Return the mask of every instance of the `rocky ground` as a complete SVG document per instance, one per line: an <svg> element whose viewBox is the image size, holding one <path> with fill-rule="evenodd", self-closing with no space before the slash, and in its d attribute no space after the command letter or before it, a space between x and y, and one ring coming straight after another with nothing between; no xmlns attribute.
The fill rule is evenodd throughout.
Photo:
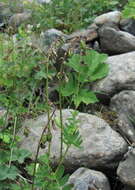
<svg viewBox="0 0 135 190"><path fill-rule="evenodd" d="M131 190L135 189L135 124L128 117L134 117L135 111L135 28L135 20L131 19L123 19L120 11L114 11L102 15L96 18L93 23L86 29L67 35L62 32L55 29L51 29L47 31L43 31L38 37L31 36L31 43L35 46L39 46L46 50L56 41L59 39L63 39L63 44L55 49L57 53L57 60L61 60L70 49L75 53L80 53L79 45L81 40L84 40L88 47L88 48L97 50L98 52L107 53L109 57L106 62L109 66L110 69L107 77L97 82L92 87L92 89L99 92L98 96L103 107L106 107L108 113L113 111L117 116L117 122L110 123L111 119L111 113L109 118L104 117L102 111L97 114L97 110L93 111L94 115L89 112L85 113L79 113L78 118L80 121L79 131L83 139L83 148L80 150L72 148L70 149L64 162L67 171L72 173L68 182L74 184L73 190ZM37 144L43 129L43 127L47 121L46 113L36 118L25 120L19 134L22 140L19 146L31 150L34 157L37 148ZM4 28L8 26L17 29L20 24L27 22L31 17L31 13L23 9L22 5L17 11L13 11L3 3L0 3L0 29L2 32ZM59 129L52 129L53 138L52 143L52 161L55 166L58 162L59 139L60 133ZM71 115L70 110L64 109L63 111L64 121ZM23 136L25 128L28 128L30 132L27 138L24 134ZM41 149L40 155L46 152L47 148ZM55 112L55 117L59 115L58 111Z"/></svg>

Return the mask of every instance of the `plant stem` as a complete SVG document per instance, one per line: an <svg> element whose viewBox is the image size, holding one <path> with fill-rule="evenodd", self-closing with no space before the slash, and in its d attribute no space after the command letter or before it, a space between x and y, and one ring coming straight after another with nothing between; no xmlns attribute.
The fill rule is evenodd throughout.
<svg viewBox="0 0 135 190"><path fill-rule="evenodd" d="M60 160L55 172L56 173L62 164L65 158L68 151L70 147L70 145L68 145L66 149L64 154Z"/></svg>
<svg viewBox="0 0 135 190"><path fill-rule="evenodd" d="M33 176L31 190L34 190L34 185L36 170L36 166L39 153L40 148L40 144L44 135L45 131L46 131L51 120L54 114L56 109L54 109L51 115L48 120L48 121L43 130L41 135L40 140L39 140L37 149L35 159L33 172Z"/></svg>
<svg viewBox="0 0 135 190"><path fill-rule="evenodd" d="M62 158L63 150L63 122L62 109L62 100L61 93L59 93L59 99L60 113L60 121L61 129L60 127L61 131L61 138L60 136L61 141L60 152L60 160Z"/></svg>
<svg viewBox="0 0 135 190"><path fill-rule="evenodd" d="M48 106L47 111L47 115L49 121L50 113L50 109L49 98L49 94L48 90L49 86L48 75L48 61L50 60L47 60L46 65L46 71L47 75L46 84L46 92L47 106ZM51 141L49 141L48 148L48 154L50 158L51 143ZM50 123L48 125L48 134L50 135L51 134Z"/></svg>
<svg viewBox="0 0 135 190"><path fill-rule="evenodd" d="M17 116L15 116L14 124L13 129L13 139L11 145L11 149L9 163L9 168L11 165L12 158L13 152L13 146L15 139L16 130L17 122Z"/></svg>
<svg viewBox="0 0 135 190"><path fill-rule="evenodd" d="M60 124L61 128L60 126L61 133L60 140L61 138L60 152L60 161L62 159L63 155L63 130L64 130L63 126L63 122L62 107L62 99L61 90L61 86L62 76L63 66L61 65L60 71L59 86L59 103L60 117Z"/></svg>

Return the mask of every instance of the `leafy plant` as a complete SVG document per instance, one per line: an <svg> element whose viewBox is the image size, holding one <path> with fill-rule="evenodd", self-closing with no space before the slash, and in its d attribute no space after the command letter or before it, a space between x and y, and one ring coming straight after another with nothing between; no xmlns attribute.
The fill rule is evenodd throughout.
<svg viewBox="0 0 135 190"><path fill-rule="evenodd" d="M42 53L37 49L33 49L33 48L29 43L30 39L28 35L21 30L19 30L19 34L18 35L15 39L11 36L6 39L4 35L0 36L1 43L0 50L0 85L2 88L2 90L0 94L0 98L1 106L8 108L10 109L7 109L11 111L14 113L20 114L28 112L33 108L37 109L36 108L36 107L41 100L41 98L34 96L39 93L38 92L45 81L47 77L51 78L54 75L55 71L51 65L51 68L47 76L46 72L45 59ZM43 97L42 101L44 101L44 97L42 96ZM27 110L26 108L26 104L28 108Z"/></svg>
<svg viewBox="0 0 135 190"><path fill-rule="evenodd" d="M69 175L65 175L64 172L64 168L61 164L59 168L54 171L52 169L51 165L50 160L47 154L43 156L42 156L38 159L39 163L37 163L36 172L35 180L35 184L34 187L48 190L52 189L57 190L71 190L70 185L66 185L67 181L68 181ZM32 164L31 166L28 166L27 168L30 174L32 175L33 168Z"/></svg>
<svg viewBox="0 0 135 190"><path fill-rule="evenodd" d="M116 9L116 5L117 7L120 3L120 0L110 0L112 1L104 0L90 0L92 1L86 0L85 1L79 0L67 0L69 1L64 0L58 1L60 0L52 0L51 3L45 3L41 5L41 4L34 3L30 4L26 3L26 7L32 10L33 16L33 24L35 28L35 30L41 30L51 28L56 28L67 32L71 32L76 30L87 26L91 24L94 18L98 15L105 12Z"/></svg>
<svg viewBox="0 0 135 190"><path fill-rule="evenodd" d="M0 33L0 106L4 107L7 111L3 119L0 119L1 128L0 133L0 189L9 190L33 190L36 188L44 190L70 190L71 188L67 183L69 175L65 174L65 169L63 165L64 160L70 147L81 148L82 146L82 138L79 132L78 123L79 125L77 109L81 103L88 104L97 102L96 93L90 90L91 84L95 81L101 79L107 75L108 71L108 65L104 63L107 57L105 54L100 54L92 50L90 51L86 50L82 55L73 55L65 62L61 66L60 71L57 72L54 65L55 62L51 58L50 54L45 54L42 50L35 47L31 44L31 35L34 30L42 31L40 30L54 27L65 31L70 32L82 27L89 25L95 16L106 10L113 10L118 1L97 0L89 2L88 0L83 1L79 0L61 0L63 1L53 0L52 3L40 5L36 4L28 4L25 6L30 9L32 5L33 21L33 27L30 33L23 26L18 29L18 33L13 36ZM44 128L38 145L36 156L33 163L29 164L29 166L24 164L26 158L30 156L30 152L26 150L18 149L17 145L18 139L16 134L22 120L34 114L38 115L39 111L47 111L48 123ZM51 122L53 122L53 114L58 107L60 111L60 117L54 121L55 125L59 128L61 135L61 142L59 163L56 168L53 168L51 164L51 143L52 139L51 128ZM62 109L63 107L63 100L66 101L68 97L70 105L74 103L76 111L72 112L70 117L65 121L63 121ZM49 89L51 80L57 81L59 96L56 102L52 102L49 98ZM48 152L39 158L39 149L47 143L48 145ZM10 3L10 5L14 6L16 1ZM67 74L67 69L71 71ZM66 70L62 69L66 66ZM54 110L52 113L52 106Z"/></svg>
<svg viewBox="0 0 135 190"><path fill-rule="evenodd" d="M62 85L60 89L60 93L61 93L63 97L72 96L71 102L72 100L77 108L80 104L82 102L86 104L88 104L98 102L98 100L96 97L95 93L87 88L86 89L86 84L93 82L104 77L108 74L108 69L109 71L108 65L104 63L107 58L107 55L103 54L99 54L99 53L93 50L89 51L86 51L85 55L78 55L76 54L69 58L68 62L67 62L64 64L72 69L72 73L67 74L66 77L66 81L62 82Z"/></svg>
<svg viewBox="0 0 135 190"><path fill-rule="evenodd" d="M125 6L123 12L123 16L127 18L135 18L135 1L133 0L129 0Z"/></svg>

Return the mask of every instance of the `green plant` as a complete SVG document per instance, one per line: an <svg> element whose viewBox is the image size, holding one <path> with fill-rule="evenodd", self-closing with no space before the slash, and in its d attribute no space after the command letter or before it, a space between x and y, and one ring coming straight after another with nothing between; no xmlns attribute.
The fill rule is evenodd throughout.
<svg viewBox="0 0 135 190"><path fill-rule="evenodd" d="M37 188L44 190L69 190L70 186L67 183L68 177L65 173L64 169L63 162L70 147L73 146L81 148L82 139L79 133L77 116L78 112L77 111L71 113L71 117L65 122L62 115L63 101L69 101L70 105L75 104L75 110L77 110L81 103L88 104L98 102L95 92L91 91L89 87L93 82L106 76L108 72L108 65L104 63L107 57L105 54L100 54L92 50L85 50L82 55L73 55L68 58L68 61L64 62L61 65L60 71L55 70L54 61L56 61L51 59L51 49L45 54L42 50L35 47L31 44L30 34L21 26L16 37L0 34L0 89L1 87L0 96L0 103L7 111L5 116L0 121L1 124L0 137L1 142L0 147L1 151L0 162L0 188L7 190L33 190ZM29 151L18 149L17 145L18 139L16 135L22 120L34 114L38 114L40 111L46 111L48 116L48 123L44 128L40 139L38 145L36 156L34 162L28 167L23 166L23 173L20 167L20 164L24 163L25 159L30 156ZM60 117L55 119L55 123L59 129L61 134L61 139L60 156L58 166L54 169L51 165L51 143L52 139L51 128L51 122L56 108L60 108ZM54 80L58 81L58 89L59 97L56 102L51 102L49 98L49 92L50 82ZM46 143L48 143L48 152L43 157L39 157L39 149ZM66 1L62 1L61 4L60 9L64 8L62 15L67 11L64 6L70 6ZM73 72L67 74L67 68L68 69ZM52 113L52 104L55 109ZM76 6L80 7L80 3ZM30 132L26 132L28 136ZM63 147L67 149L64 151ZM27 174L25 178L25 173Z"/></svg>
<svg viewBox="0 0 135 190"><path fill-rule="evenodd" d="M8 111L13 113L21 114L25 114L30 113L31 110L38 109L38 104L40 107L40 102L44 103L45 99L43 95L38 93L41 89L43 84L44 84L47 77L51 78L55 73L55 69L50 65L48 74L46 74L46 68L45 64L46 62L45 58L41 52L37 49L32 47L30 43L30 39L26 32L24 32L20 27L18 36L14 39L8 36L6 39L4 35L0 36L1 43L0 50L0 85L2 88L0 95L1 106L6 107Z"/></svg>
<svg viewBox="0 0 135 190"><path fill-rule="evenodd" d="M29 157L31 154L29 151L21 149L18 149L17 144L16 130L17 118L15 118L13 129L13 135L10 134L8 130L5 131L0 133L0 143L1 141L0 150L0 189L11 189L11 187L10 183L12 184L19 176L22 177L21 175L21 171L17 168L18 164L22 164L24 162L25 158ZM9 182L9 184L8 185L4 184L6 183Z"/></svg>
<svg viewBox="0 0 135 190"><path fill-rule="evenodd" d="M129 0L125 6L124 7L123 12L123 16L127 18L135 18L135 1L133 0Z"/></svg>
<svg viewBox="0 0 135 190"><path fill-rule="evenodd" d="M55 75L50 74L49 67L54 65L49 65L49 59L44 57L43 54L37 55L37 50L31 52L31 47L29 47L25 41L21 44L20 48L16 47L12 41L6 44L4 40L4 46L0 48L2 52L12 50L6 57L1 53L0 71L1 77L1 85L4 90L4 94L2 91L1 98L2 106L6 107L14 119L13 124L13 129L10 125L11 131L9 129L5 130L1 133L1 139L3 143L9 143L1 153L6 154L1 163L1 170L5 169L5 173L1 175L0 179L4 187L5 180L10 180L10 189L24 189L33 190L37 187L43 189L50 189L63 190L70 189L69 185L65 185L69 177L64 175L64 168L62 165L68 151L73 144L76 147L80 148L82 141L78 128L77 110L71 114L71 116L66 123L63 122L62 109L62 99L67 96L72 96L71 100L75 105L76 110L82 101L84 104L94 103L98 101L94 92L90 91L86 87L87 84L106 76L108 72L108 66L104 62L107 57L106 55L98 53L94 51L86 51L84 55L72 55L65 64L65 66L72 70L72 74L68 75L65 72L64 75L68 80L61 81L61 77L63 77L62 67L60 68L61 72ZM47 103L48 122L44 129L40 139L34 164L33 164L28 168L29 174L32 178L30 187L29 180L22 177L20 177L20 171L14 162L17 163L22 163L25 158L29 156L29 152L22 150L16 150L16 139L17 121L24 113L28 113L34 109L33 103L36 97L33 97L31 85L35 84L34 90L38 90L38 84L43 81L46 87L45 96ZM60 129L61 133L61 147L59 164L54 171L51 166L50 153L51 141L52 139L50 127L51 127L50 122L52 119L53 114L50 107L48 90L50 79L54 76L59 76L59 92L60 118L55 120L55 122ZM44 159L38 158L39 150L42 144L49 142L49 152L45 155ZM29 59L24 59L24 53L29 53L34 56ZM25 90L32 94L32 99L25 95L22 89ZM27 36L22 30L19 36L20 40L23 35L27 40ZM45 59L42 66L36 64L43 59ZM63 146L67 146L65 152L63 152ZM24 104L27 99L28 106ZM25 66L27 66L27 72L26 74ZM15 182L17 176L20 178ZM13 135L9 135L12 131L13 131ZM24 85L26 85L24 89Z"/></svg>
<svg viewBox="0 0 135 190"><path fill-rule="evenodd" d="M71 186L66 184L68 180L69 175L65 175L64 172L63 162L70 147L73 145L76 147L80 148L80 146L82 142L81 136L79 135L78 126L77 112L76 111L71 113L71 117L67 119L69 120L64 125L63 137L62 142L66 145L66 149L65 152L62 153L58 166L57 165L56 169L52 169L51 164L50 155L48 154L45 155L40 157L41 158L37 159L39 150L37 151L35 163L34 165L32 164L28 169L31 175L33 174L33 167L34 169L34 170L32 190L36 187L43 189L50 190L50 189L61 190L69 190ZM55 122L60 129L61 131L61 123L60 118L56 118ZM45 135L44 136L42 135L42 136L39 142L39 146L37 147L40 147L40 143ZM44 143L51 140L50 139L46 138L45 138L46 140ZM48 123L45 128L46 129ZM44 134L44 130L43 133L41 133Z"/></svg>
<svg viewBox="0 0 135 190"><path fill-rule="evenodd" d="M26 3L26 7L32 10L33 16L33 25L35 26L35 30L40 30L51 28L56 28L62 30L66 32L71 32L87 26L91 24L94 18L98 15L105 12L106 11L115 10L117 5L119 5L119 1L117 0L110 0L112 1L104 0L90 0L92 1L87 0L81 1L83 0L60 0L62 1L56 0L52 0L51 3L46 4L42 4L32 3L33 4Z"/></svg>
<svg viewBox="0 0 135 190"><path fill-rule="evenodd" d="M76 109L80 104L82 102L88 104L98 102L98 100L94 92L89 90L89 87L91 83L104 77L108 74L108 69L109 71L108 65L104 63L107 57L107 55L103 54L99 54L99 53L93 50L87 50L85 53L85 55L74 55L64 64L73 70L72 71L72 72L68 74L65 73L65 76L66 80L62 82L60 90L60 94L61 93L63 97L72 97L70 102L74 102Z"/></svg>

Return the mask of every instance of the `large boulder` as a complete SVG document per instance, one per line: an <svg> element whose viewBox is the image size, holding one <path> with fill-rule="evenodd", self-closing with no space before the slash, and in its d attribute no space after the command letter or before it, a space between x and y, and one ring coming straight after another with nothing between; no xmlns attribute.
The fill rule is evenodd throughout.
<svg viewBox="0 0 135 190"><path fill-rule="evenodd" d="M110 55L126 53L126 52L135 51L135 36L127 32L121 31L119 31L111 27L109 27L105 25L106 26L102 26L99 30L100 45L101 47L102 52L107 53Z"/></svg>
<svg viewBox="0 0 135 190"><path fill-rule="evenodd" d="M25 4L30 3L34 3L32 2L42 4L46 3L50 3L52 1L50 0L20 0Z"/></svg>
<svg viewBox="0 0 135 190"><path fill-rule="evenodd" d="M117 11L113 11L106 13L99 16L95 18L94 23L98 25L102 25L108 22L112 22L116 24L119 24L121 17L122 13L121 15L121 12Z"/></svg>
<svg viewBox="0 0 135 190"><path fill-rule="evenodd" d="M80 42L82 40L86 41L84 42L89 42L94 40L99 37L98 36L97 30L99 28L95 25L92 26L87 29L78 31L73 33L69 35L67 40L69 41L67 42L71 41L70 42L74 41L78 41Z"/></svg>
<svg viewBox="0 0 135 190"><path fill-rule="evenodd" d="M62 32L56 29L52 28L53 29L50 29L46 31L41 33L40 37L41 45L43 50L46 51L52 48L55 49L56 53L61 43L62 43L67 39L67 35L66 35Z"/></svg>
<svg viewBox="0 0 135 190"><path fill-rule="evenodd" d="M129 18L131 19L122 19L120 22L120 26L121 30L125 31L135 36L135 19Z"/></svg>
<svg viewBox="0 0 135 190"><path fill-rule="evenodd" d="M122 91L114 96L111 100L111 101L110 105L111 109L118 113L119 121L119 128L122 133L132 142L135 142L135 109L135 91L130 90L124 90L126 91Z"/></svg>
<svg viewBox="0 0 135 190"><path fill-rule="evenodd" d="M97 31L98 27L95 25L91 25L88 29L84 29L84 30L77 31L69 35L66 40L66 43L65 43L59 48L58 53L58 57L59 61L61 58L63 62L63 57L65 58L66 54L67 56L69 52L72 52L76 54L76 53L80 53L82 50L80 46L81 41L83 41L86 45L87 43L87 48L92 48L92 45L96 50L97 46L96 47L97 43L96 44L95 42L93 46L93 41L94 41L98 38L98 34Z"/></svg>
<svg viewBox="0 0 135 190"><path fill-rule="evenodd" d="M25 12L21 13L17 13L12 16L11 17L9 20L9 26L14 27L12 28L17 28L18 27L22 24L26 23L30 20L32 15L31 14L30 12Z"/></svg>
<svg viewBox="0 0 135 190"><path fill-rule="evenodd" d="M122 183L126 185L128 187L132 189L135 189L135 149L134 147L130 147L129 151L126 153L125 158L123 161L121 161L119 165L117 170L117 174L119 177Z"/></svg>
<svg viewBox="0 0 135 190"><path fill-rule="evenodd" d="M133 52L127 53L119 55L111 56L107 59L106 63L109 64L109 72L108 76L101 80L97 82L93 85L93 90L100 92L102 93L100 94L106 96L110 97L119 92L123 90L135 90L135 51Z"/></svg>
<svg viewBox="0 0 135 190"><path fill-rule="evenodd" d="M11 15L12 17L12 13L8 5L2 2L0 2L0 28L4 26L6 23L7 25L8 20L10 17Z"/></svg>
<svg viewBox="0 0 135 190"><path fill-rule="evenodd" d="M95 190L99 189L104 190L110 190L110 187L109 182L106 176L102 173L98 171L93 170L86 168L80 168L74 172L70 177L68 183L73 185L73 189L71 190L86 190L90 189Z"/></svg>
<svg viewBox="0 0 135 190"><path fill-rule="evenodd" d="M93 115L82 113L78 113L78 119L80 122L79 126L79 130L83 140L82 149L71 147L64 161L64 164L67 170L74 170L79 167L85 166L86 167L99 169L98 168L104 169L107 168L115 168L120 160L127 149L127 144L123 138L116 132L103 120ZM47 122L47 114L40 116L35 119L31 119L27 120L23 123L22 129L19 135L21 139L20 147L32 151L33 156L35 156L37 148L38 143L43 129ZM54 165L58 164L59 160L60 148L60 132L59 128L55 126L56 127L52 127L52 134L51 153L51 157ZM63 116L64 123L67 119L67 118L71 117L71 110L62 110ZM47 152L47 145L45 148L40 150L40 155ZM59 111L56 110L55 117L59 117ZM29 131L29 136L24 136L25 131ZM64 145L64 150L66 148Z"/></svg>

